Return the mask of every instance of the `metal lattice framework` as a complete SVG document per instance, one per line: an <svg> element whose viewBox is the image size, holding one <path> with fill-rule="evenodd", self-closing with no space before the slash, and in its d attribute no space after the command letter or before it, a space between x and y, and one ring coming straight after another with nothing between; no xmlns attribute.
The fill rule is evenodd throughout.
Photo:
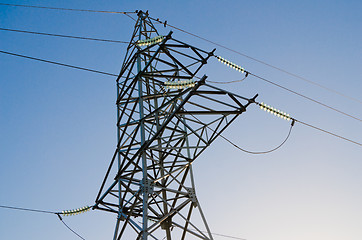
<svg viewBox="0 0 362 240"><path fill-rule="evenodd" d="M122 238L126 233L133 232L136 239L213 239L196 195L192 167L193 162L246 108L254 100L238 96L205 83L206 75L194 82L196 74L213 54L174 39L171 32L165 37L159 35L147 13L139 12L138 17L122 68L117 81L118 144L98 194L94 208L115 213L117 217L114 240ZM173 84L171 88L166 86L165 82Z"/></svg>

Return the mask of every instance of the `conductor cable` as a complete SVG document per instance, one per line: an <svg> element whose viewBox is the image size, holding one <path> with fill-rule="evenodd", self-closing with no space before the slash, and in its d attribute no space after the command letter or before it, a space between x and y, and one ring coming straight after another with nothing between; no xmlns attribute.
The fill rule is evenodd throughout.
<svg viewBox="0 0 362 240"><path fill-rule="evenodd" d="M234 143L233 142L222 135L220 133L220 137L222 138L229 143L239 150L240 150L247 153L252 154L265 154L273 152L277 150L285 144L289 138L290 135L295 122L295 120L293 119L290 126L289 131L287 136L281 144L274 148L270 150L266 151L250 151L242 148Z"/></svg>

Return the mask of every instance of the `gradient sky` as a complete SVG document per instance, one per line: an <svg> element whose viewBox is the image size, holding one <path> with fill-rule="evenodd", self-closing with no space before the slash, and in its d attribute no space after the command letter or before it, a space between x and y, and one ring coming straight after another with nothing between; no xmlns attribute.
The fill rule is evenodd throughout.
<svg viewBox="0 0 362 240"><path fill-rule="evenodd" d="M93 204L116 144L115 78L0 54L0 205L15 206L56 211ZM241 152L220 138L193 164L198 197L212 232L254 240L362 240L362 147L296 123L287 143L278 151L263 155L252 155ZM309 1L212 1L208 0L190 1L69 1L30 1L5 1L11 3L72 8L122 11L149 10L150 15L191 32L343 93L359 101L348 99L312 85L254 61L175 30L173 37L208 51L217 48L216 53L244 67L254 73L362 119L361 93L362 89L362 1ZM0 27L43 32L123 40L129 41L135 23L125 15L71 12L0 6ZM17 53L115 73L119 72L125 52L126 44L105 43L40 36L0 31L0 49ZM360 121L350 118L252 77L248 77L244 82L220 86L246 97L251 97L258 93L258 99L286 112L298 119L362 143L362 126ZM223 134L243 148L254 151L270 150L284 140L290 124L252 106ZM33 239L42 240L79 239L60 223L56 216L43 214L0 209L0 239ZM93 211L82 215L64 218L68 224L88 240L112 239L116 216L103 212ZM206 74L211 81L227 81L240 79L237 73L211 59L199 75ZM158 25L161 34L167 34L171 29Z"/></svg>

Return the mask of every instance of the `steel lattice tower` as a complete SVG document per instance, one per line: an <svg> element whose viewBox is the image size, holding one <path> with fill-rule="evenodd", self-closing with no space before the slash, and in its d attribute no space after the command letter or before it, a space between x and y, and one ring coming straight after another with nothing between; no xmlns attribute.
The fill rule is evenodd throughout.
<svg viewBox="0 0 362 240"><path fill-rule="evenodd" d="M118 144L98 194L94 208L118 214L114 235L114 240L122 238L130 228L136 239L213 239L196 195L192 167L193 162L246 108L253 100L238 96L205 83L206 75L193 83L197 73L213 54L174 39L171 32L165 37L160 36L147 13L139 12L134 30L117 82L117 112ZM174 86L167 89L167 84Z"/></svg>

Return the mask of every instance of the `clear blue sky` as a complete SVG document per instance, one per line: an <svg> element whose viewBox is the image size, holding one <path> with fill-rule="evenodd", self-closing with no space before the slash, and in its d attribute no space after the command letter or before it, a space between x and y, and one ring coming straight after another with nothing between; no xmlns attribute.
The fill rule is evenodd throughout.
<svg viewBox="0 0 362 240"><path fill-rule="evenodd" d="M116 116L115 101L116 91L114 78L0 54L0 204L56 211L75 208L93 203L116 144ZM193 164L198 197L213 232L255 240L362 240L362 148L356 145L296 123L289 141L279 150L267 155L250 155L239 151L220 138ZM362 119L361 93L362 89L362 1L347 1L175 1L68 1L1 1L1 2L71 8L124 11L149 10L151 16L261 60L358 99L354 101L314 86L259 63L175 30L174 37L208 51L216 47L216 53L244 67L254 73ZM129 41L135 23L125 15L70 12L0 6L0 27L43 32L123 40ZM47 37L0 31L0 49L27 55L110 72L117 74L122 64L126 45ZM289 113L296 118L362 143L362 123L249 76L243 83L221 86L238 94L249 97L259 93L259 100ZM278 145L288 133L289 123L261 111L254 106L249 108L224 134L243 148L257 151L268 150ZM61 224L56 216L0 209L0 239L79 239ZM111 239L116 216L102 212L93 211L82 215L65 218L66 222L88 240ZM226 81L240 79L237 73L213 60L199 74L207 74L212 81ZM172 30L158 25L162 34Z"/></svg>

